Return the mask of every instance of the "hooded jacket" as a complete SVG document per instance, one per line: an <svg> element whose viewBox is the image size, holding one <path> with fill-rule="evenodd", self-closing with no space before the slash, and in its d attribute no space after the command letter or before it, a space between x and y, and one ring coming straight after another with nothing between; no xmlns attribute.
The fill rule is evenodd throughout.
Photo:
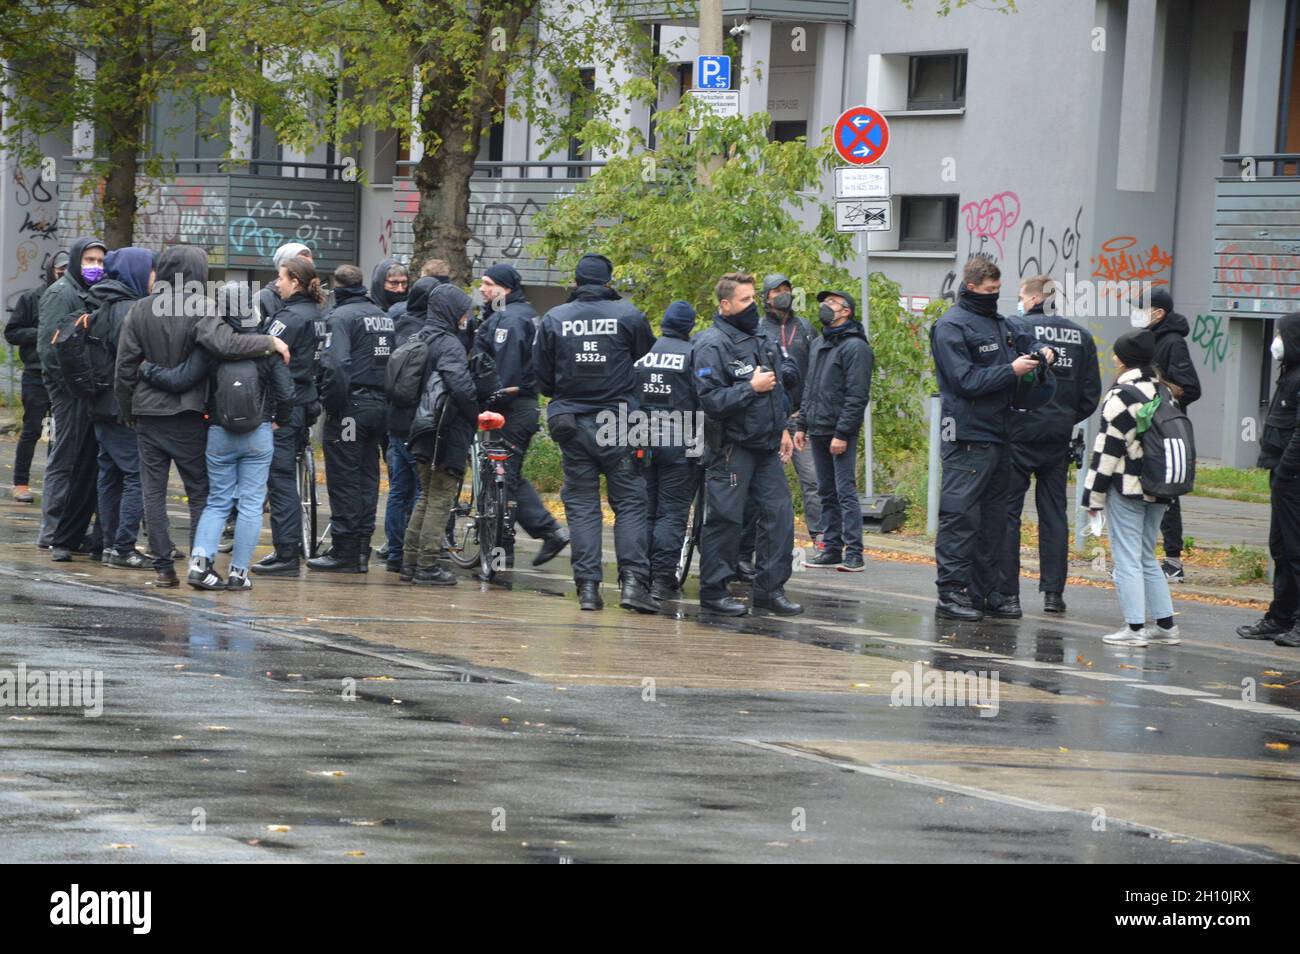
<svg viewBox="0 0 1300 954"><path fill-rule="evenodd" d="M394 352L409 340L411 336L421 329L426 322L429 296L433 289L444 282L436 277L423 277L411 285L406 301L396 304L388 313L394 320ZM416 409L412 407L400 407L389 403L387 420L389 432L404 439L408 434Z"/></svg>
<svg viewBox="0 0 1300 954"><path fill-rule="evenodd" d="M805 388L803 405L798 416L798 429L817 437L831 436L846 441L853 441L863 425L865 410L870 400L874 360L874 354L861 324L853 319L836 326L825 328L821 336L812 343L809 361L809 374Z"/></svg>
<svg viewBox="0 0 1300 954"><path fill-rule="evenodd" d="M127 312L118 343L115 380L118 404L123 418L172 416L187 412L202 413L206 404L206 382L179 393L172 393L141 380L139 373L140 362L147 360L166 369L182 364L202 339L204 347L226 359L253 358L274 353L270 337L258 334L238 334L213 313L211 300L205 297L195 300L184 293L184 283L207 283L208 269L206 252L194 246L180 245L167 248L158 257L156 266L157 280L150 295L135 302ZM176 288L178 275L182 285Z"/></svg>
<svg viewBox="0 0 1300 954"><path fill-rule="evenodd" d="M411 424L407 442L410 452L418 460L432 462L434 467L457 473L464 472L478 412L474 380L470 374L467 354L457 334L459 319L471 306L470 298L452 284L436 286L429 295L426 322L421 330L429 336L429 346L422 397Z"/></svg>
<svg viewBox="0 0 1300 954"><path fill-rule="evenodd" d="M955 441L1006 443L1008 418L1018 382L1012 363L1018 354L1037 351L1042 347L1017 325L1010 325L1000 314L986 315L974 310L963 291L958 300L930 328L930 340L942 405L942 417L954 422L955 432L952 436Z"/></svg>
<svg viewBox="0 0 1300 954"><path fill-rule="evenodd" d="M489 355L494 361L502 388L517 387L519 391L515 399L537 401L537 387L533 364L533 352L537 329L536 321L537 313L521 289L514 289L507 294L502 304L492 309L475 334L472 353Z"/></svg>
<svg viewBox="0 0 1300 954"><path fill-rule="evenodd" d="M121 418L114 382L118 344L126 316L133 304L143 296L117 279L109 277L103 279L90 288L89 295L92 316L87 333L94 342L91 352L95 373L96 397L91 400L91 419L102 421L117 421Z"/></svg>
<svg viewBox="0 0 1300 954"><path fill-rule="evenodd" d="M1045 406L1031 412L1012 412L1008 419L1008 438L1015 443L1069 443L1076 424L1091 417L1098 407L1101 394L1101 377L1095 341L1090 332L1075 322L1060 315L1045 315L1042 305L1036 305L1020 318L1008 318L1008 323L1018 325L1021 331L1053 349L1057 356L1050 369L1057 382L1055 394Z"/></svg>
<svg viewBox="0 0 1300 954"><path fill-rule="evenodd" d="M706 416L706 435L713 449L728 444L762 450L779 449L787 418L787 399L780 373L773 389L761 394L753 390L750 381L758 367L776 371L781 361L778 344L759 333L750 334L717 312L712 325L697 335L693 342L693 357L695 382L700 405Z"/></svg>
<svg viewBox="0 0 1300 954"><path fill-rule="evenodd" d="M74 240L69 250L68 268L62 277L46 288L39 299L37 345L43 377L47 388L53 395L65 393L53 341L54 332L67 334L80 315L90 311L88 294L89 288L81 274L82 257L88 249L95 247L106 249L105 242L92 237L84 236Z"/></svg>
<svg viewBox="0 0 1300 954"><path fill-rule="evenodd" d="M607 285L584 284L577 287L567 302L550 309L542 319L533 354L535 379L541 393L552 398L547 410L548 420L561 414L587 414L624 404L631 410L636 408L636 379L633 364L654 346L655 336L644 314Z"/></svg>
<svg viewBox="0 0 1300 954"><path fill-rule="evenodd" d="M1186 341L1191 329L1186 318L1179 313L1171 312L1150 329L1155 337L1155 351L1153 363L1165 380L1183 389L1177 403L1186 408L1200 398L1202 392L1198 374L1192 361Z"/></svg>
<svg viewBox="0 0 1300 954"><path fill-rule="evenodd" d="M1276 334L1282 338L1284 352L1279 376L1264 424L1257 466L1273 470L1276 476L1286 479L1300 478L1300 430L1297 426L1297 408L1300 404L1300 312L1281 316L1276 325Z"/></svg>
<svg viewBox="0 0 1300 954"><path fill-rule="evenodd" d="M372 271L369 294L370 300L386 313L396 304L406 299L407 294L388 292L384 286L388 271L393 267L402 265L394 258L385 258L378 263Z"/></svg>
<svg viewBox="0 0 1300 954"><path fill-rule="evenodd" d="M16 302L4 331L5 340L12 346L18 347L24 373L39 374L42 369L37 343L39 328L39 305L42 295L54 282L55 257L51 256L47 262L44 271L44 284L23 292Z"/></svg>
<svg viewBox="0 0 1300 954"><path fill-rule="evenodd" d="M365 288L358 285L337 288L335 294L336 305L327 316L327 344L321 356L320 400L331 416L337 419L346 414L353 391L365 390L382 394L385 382L385 368L393 345L394 321L370 299Z"/></svg>
<svg viewBox="0 0 1300 954"><path fill-rule="evenodd" d="M784 279L784 276L777 275L765 280L761 297L764 314L759 326L759 333L775 340L783 354L789 354L798 370L800 382L808 382L811 349L817 335L811 323L792 312L782 313L767 305L767 295L773 289L787 282L769 283L773 279ZM800 407L807 389L801 386L792 390L789 395L792 407L796 410Z"/></svg>

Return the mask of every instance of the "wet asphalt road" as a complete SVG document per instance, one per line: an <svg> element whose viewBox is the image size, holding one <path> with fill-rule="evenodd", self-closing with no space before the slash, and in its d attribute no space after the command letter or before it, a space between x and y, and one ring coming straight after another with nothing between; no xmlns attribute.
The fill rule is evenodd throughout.
<svg viewBox="0 0 1300 954"><path fill-rule="evenodd" d="M934 621L931 566L872 560L862 575L806 570L788 588L808 609L801 619L701 620L693 603L661 616L578 612L564 558L491 587L464 576L454 590L412 588L376 567L368 575L259 582L252 593L233 595L153 589L149 573L105 569L82 558L58 565L34 547L36 509L0 502L0 670L100 670L104 681L103 713L92 718L70 709L0 707L0 856L9 861L819 861L1247 862L1300 859L1300 653L1234 638L1243 611L1178 600L1183 646L1122 651L1099 642L1116 625L1113 595L1102 588L1074 587L1065 619L1043 616L1031 580L1024 581L1026 620L957 626ZM920 670L998 673L997 708L891 706L892 678ZM1242 680L1255 680L1255 701L1243 701Z"/></svg>

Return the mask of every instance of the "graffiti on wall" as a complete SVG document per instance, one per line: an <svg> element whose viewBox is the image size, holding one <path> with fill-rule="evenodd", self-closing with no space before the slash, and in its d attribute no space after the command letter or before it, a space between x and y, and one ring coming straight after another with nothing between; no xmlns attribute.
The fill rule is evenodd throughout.
<svg viewBox="0 0 1300 954"><path fill-rule="evenodd" d="M16 208L23 211L23 219L5 239L6 261L0 264L3 281L5 314L13 306L24 291L43 282L47 263L57 250L58 216L57 183L43 181L38 170L25 170L16 162L10 166L8 181L3 184Z"/></svg>
<svg viewBox="0 0 1300 954"><path fill-rule="evenodd" d="M1215 266L1219 271L1219 279L1227 294L1253 298L1300 298L1300 255L1259 254L1239 251L1235 243L1225 246L1223 251L1216 255Z"/></svg>
<svg viewBox="0 0 1300 954"><path fill-rule="evenodd" d="M139 192L136 226L136 243L157 247L178 244L196 245L211 253L221 245L221 231L226 215L224 195L216 190L178 178L174 183L152 182Z"/></svg>
<svg viewBox="0 0 1300 954"><path fill-rule="evenodd" d="M249 255L270 258L279 246L288 242L299 242L311 249L314 257L328 257L328 252L339 249L345 234L344 228L330 224L330 217L319 209L322 203L308 200L274 200L268 204L266 199L246 197L244 201L244 214L231 219L228 231L228 239L232 254Z"/></svg>
<svg viewBox="0 0 1300 954"><path fill-rule="evenodd" d="M1154 287L1168 284L1167 274L1173 267L1173 255L1153 242L1149 249L1139 247L1135 236L1114 236L1103 243L1097 254L1090 259L1093 265L1091 277L1110 284L1103 294L1116 294L1123 298L1129 294L1130 283L1149 283Z"/></svg>
<svg viewBox="0 0 1300 954"><path fill-rule="evenodd" d="M1016 191L1004 190L993 195L964 204L961 208L965 239L963 262L975 255L983 255L997 262L1008 276L1012 259L1008 253L1014 251L1016 279L1038 274L1062 278L1066 272L1076 271L1080 263L1082 206L1077 207L1076 213L1058 226L1042 219L1036 220L1022 216L1022 203ZM946 275L940 290L941 297L955 301L959 271L953 270Z"/></svg>
<svg viewBox="0 0 1300 954"><path fill-rule="evenodd" d="M1226 319L1221 315L1197 314L1191 336L1192 341L1202 349L1202 363L1212 371L1216 371L1221 363L1226 359L1229 341L1224 327Z"/></svg>

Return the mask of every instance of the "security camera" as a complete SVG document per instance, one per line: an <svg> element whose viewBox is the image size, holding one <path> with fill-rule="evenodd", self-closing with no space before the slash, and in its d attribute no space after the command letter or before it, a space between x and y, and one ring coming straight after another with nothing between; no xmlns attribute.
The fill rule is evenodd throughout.
<svg viewBox="0 0 1300 954"><path fill-rule="evenodd" d="M750 32L750 27L748 23L741 23L730 28L729 33L732 36L742 36Z"/></svg>

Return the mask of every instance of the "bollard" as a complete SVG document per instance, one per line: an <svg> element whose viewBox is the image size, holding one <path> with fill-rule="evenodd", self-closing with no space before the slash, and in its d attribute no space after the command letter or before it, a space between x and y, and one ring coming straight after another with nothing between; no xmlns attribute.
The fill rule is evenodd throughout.
<svg viewBox="0 0 1300 954"><path fill-rule="evenodd" d="M930 400L930 423L927 501L927 534L933 538L937 533L940 487L941 402L939 394L932 394Z"/></svg>

